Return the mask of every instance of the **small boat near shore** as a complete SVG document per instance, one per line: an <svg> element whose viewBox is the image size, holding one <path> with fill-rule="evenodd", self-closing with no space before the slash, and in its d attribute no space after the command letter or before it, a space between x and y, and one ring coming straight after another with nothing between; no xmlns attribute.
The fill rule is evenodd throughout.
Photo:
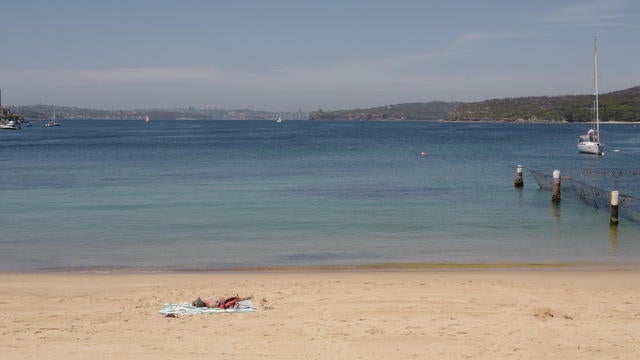
<svg viewBox="0 0 640 360"><path fill-rule="evenodd" d="M21 128L20 124L16 121L15 120L11 120L7 122L0 123L0 129L9 130L20 130Z"/></svg>
<svg viewBox="0 0 640 360"><path fill-rule="evenodd" d="M44 126L47 127L51 127L60 126L60 122L59 124L56 120L56 115L54 110L53 114L53 118L47 122Z"/></svg>
<svg viewBox="0 0 640 360"><path fill-rule="evenodd" d="M0 106L0 129L7 130L21 130L21 123L25 122L23 117L12 112L9 108Z"/></svg>

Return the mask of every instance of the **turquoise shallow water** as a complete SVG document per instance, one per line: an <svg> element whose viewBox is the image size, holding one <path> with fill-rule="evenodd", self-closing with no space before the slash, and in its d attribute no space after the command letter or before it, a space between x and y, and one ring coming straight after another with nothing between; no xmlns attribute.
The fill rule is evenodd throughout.
<svg viewBox="0 0 640 360"><path fill-rule="evenodd" d="M565 124L489 124L417 122L329 122L289 121L282 124L261 121L134 121L67 121L59 128L30 127L16 132L0 131L0 271L19 270L117 268L148 269L218 269L236 267L278 265L328 265L397 262L493 263L498 262L561 262L638 263L640 259L640 225L624 221L613 234L608 227L608 214L565 197L559 209L551 208L549 192L541 191L525 171L525 188L517 191L513 186L516 165L545 170L640 168L640 128L636 125L604 125L601 133L610 151L603 158L578 154L574 142L586 126ZM637 177L625 181L625 191L638 194Z"/></svg>

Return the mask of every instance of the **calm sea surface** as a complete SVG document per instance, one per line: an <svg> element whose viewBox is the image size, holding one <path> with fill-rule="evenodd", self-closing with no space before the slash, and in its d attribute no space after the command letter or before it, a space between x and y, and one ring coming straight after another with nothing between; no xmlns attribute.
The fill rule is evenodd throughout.
<svg viewBox="0 0 640 360"><path fill-rule="evenodd" d="M540 190L526 170L524 190L512 187L517 163L533 169L631 168L640 169L640 125L602 125L602 136L609 150L604 158L578 154L574 143L587 126L566 124L488 124L417 122L336 122L290 121L279 124L268 121L97 121L64 121L60 128L43 128L41 123L19 131L0 131L0 271L21 270L120 268L145 269L219 269L250 266L285 265L326 265L404 262L446 263L553 262L640 263L640 225L623 220L615 234L608 227L608 213L564 197L559 209L551 208L549 193ZM640 189L631 178L630 193Z"/></svg>

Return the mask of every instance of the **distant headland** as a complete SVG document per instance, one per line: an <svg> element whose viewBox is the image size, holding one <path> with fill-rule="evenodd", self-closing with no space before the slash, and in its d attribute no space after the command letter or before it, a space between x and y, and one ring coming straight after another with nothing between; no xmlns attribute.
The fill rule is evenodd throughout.
<svg viewBox="0 0 640 360"><path fill-rule="evenodd" d="M365 109L359 109L332 111L317 111L310 113L310 120L357 120L364 121L429 120L495 122L588 122L593 120L593 95L564 95L562 96L550 96L528 97L494 99L477 102L445 102L437 101L425 103L408 103L384 106ZM633 122L640 122L640 86L627 89L603 94L599 98L600 121Z"/></svg>

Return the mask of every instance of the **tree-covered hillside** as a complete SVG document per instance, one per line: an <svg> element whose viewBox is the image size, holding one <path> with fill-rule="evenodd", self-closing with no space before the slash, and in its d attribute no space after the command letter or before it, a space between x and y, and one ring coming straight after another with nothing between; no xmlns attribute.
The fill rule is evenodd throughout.
<svg viewBox="0 0 640 360"><path fill-rule="evenodd" d="M593 119L594 95L566 95L564 96L549 96L494 99L479 102L465 103L434 102L426 103L410 103L384 106L375 108L332 111L317 111L310 114L310 120L436 120L443 119L455 121L560 122L587 122ZM640 121L640 86L628 89L599 95L599 111L601 121L620 121L625 122Z"/></svg>
<svg viewBox="0 0 640 360"><path fill-rule="evenodd" d="M432 120L445 119L453 109L454 103L434 101L427 103L408 103L384 106L366 109L343 110L326 112L321 110L312 112L309 117L312 120Z"/></svg>
<svg viewBox="0 0 640 360"><path fill-rule="evenodd" d="M574 96L534 97L495 99L480 102L468 103L460 103L456 105L448 116L448 120L477 121L499 120L510 121L548 121L587 122L593 120L594 96L590 95L576 95ZM600 95L599 100L599 112L601 121L640 121L640 86L632 88Z"/></svg>

